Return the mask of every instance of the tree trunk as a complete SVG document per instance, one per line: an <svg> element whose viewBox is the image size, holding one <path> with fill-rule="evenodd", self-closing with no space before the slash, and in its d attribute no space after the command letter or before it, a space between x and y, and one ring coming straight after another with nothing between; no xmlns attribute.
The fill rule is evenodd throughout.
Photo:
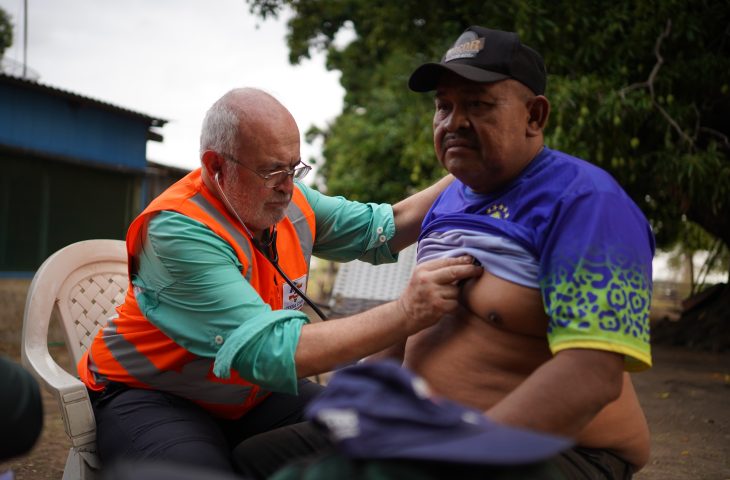
<svg viewBox="0 0 730 480"><path fill-rule="evenodd" d="M697 202L693 201L687 211L687 218L698 224L709 233L720 239L724 244L726 248L730 249L730 215L726 212L715 213L706 205L701 205ZM730 200L724 204L730 205Z"/></svg>

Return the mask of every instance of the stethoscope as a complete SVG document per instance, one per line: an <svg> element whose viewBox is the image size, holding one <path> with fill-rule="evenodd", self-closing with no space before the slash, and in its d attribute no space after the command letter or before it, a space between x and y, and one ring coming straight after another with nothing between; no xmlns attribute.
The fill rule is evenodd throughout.
<svg viewBox="0 0 730 480"><path fill-rule="evenodd" d="M237 220L250 238L253 245L269 262L276 270L290 287L294 290L296 294L306 302L316 313L322 320L327 320L326 316L317 306L282 270L278 262L279 258L276 244L277 236L276 225L272 226L265 234L267 238L264 243L257 239L245 224L235 210L220 186L219 179L219 172L215 172L214 181L216 188L228 210Z"/></svg>

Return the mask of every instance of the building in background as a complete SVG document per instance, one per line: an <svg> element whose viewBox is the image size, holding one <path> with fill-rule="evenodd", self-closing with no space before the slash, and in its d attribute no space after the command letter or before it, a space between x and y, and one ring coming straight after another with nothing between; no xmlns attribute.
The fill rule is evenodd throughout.
<svg viewBox="0 0 730 480"><path fill-rule="evenodd" d="M146 144L148 140L163 141L158 130L166 121L36 82L0 73L0 276L30 275L51 254L66 245L83 239L98 238L123 239L129 223L158 193L188 171L152 163L146 160Z"/></svg>

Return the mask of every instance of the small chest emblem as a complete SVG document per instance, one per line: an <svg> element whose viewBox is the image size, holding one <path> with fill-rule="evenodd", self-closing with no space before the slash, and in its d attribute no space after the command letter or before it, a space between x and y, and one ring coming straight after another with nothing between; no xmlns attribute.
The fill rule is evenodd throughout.
<svg viewBox="0 0 730 480"><path fill-rule="evenodd" d="M487 209L485 213L490 216L494 218L501 219L507 219L510 215L508 207L503 204L494 204Z"/></svg>

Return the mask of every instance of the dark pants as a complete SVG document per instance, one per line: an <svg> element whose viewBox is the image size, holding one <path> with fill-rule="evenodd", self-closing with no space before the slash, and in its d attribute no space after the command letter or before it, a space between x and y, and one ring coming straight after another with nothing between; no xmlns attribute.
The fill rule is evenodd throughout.
<svg viewBox="0 0 730 480"><path fill-rule="evenodd" d="M633 466L607 450L576 447L563 453L549 462L556 466L563 474L566 480L630 480L633 475Z"/></svg>
<svg viewBox="0 0 730 480"><path fill-rule="evenodd" d="M275 393L238 420L228 420L215 418L202 408L192 402L170 394L153 390L131 389L119 384L113 384L100 394L92 394L92 401L97 427L97 448L102 462L107 465L121 461L138 461L176 463L225 472L238 471L247 475L248 466L241 461L233 461L232 452L239 443L254 436L277 428L302 422L304 407L322 390L322 386L305 380L299 383L299 396ZM300 449L321 448L318 443L310 447L306 440L293 445L290 454L299 457L310 453Z"/></svg>
<svg viewBox="0 0 730 480"><path fill-rule="evenodd" d="M539 464L505 467L462 465L445 462L370 460L352 460L337 451L324 434L309 423L305 422L274 430L251 438L239 444L234 451L235 461L248 466L244 471L252 478L259 479L271 478L275 472L279 471L275 476L276 480L286 480L297 478L337 479L342 478L365 479L372 478L385 479L420 478L428 479L475 478L515 479L606 480L630 480L634 471L630 464L607 450L576 447ZM290 466L283 470L278 470L286 465ZM404 475L404 471L410 471L409 475ZM454 475L459 468L461 473Z"/></svg>

